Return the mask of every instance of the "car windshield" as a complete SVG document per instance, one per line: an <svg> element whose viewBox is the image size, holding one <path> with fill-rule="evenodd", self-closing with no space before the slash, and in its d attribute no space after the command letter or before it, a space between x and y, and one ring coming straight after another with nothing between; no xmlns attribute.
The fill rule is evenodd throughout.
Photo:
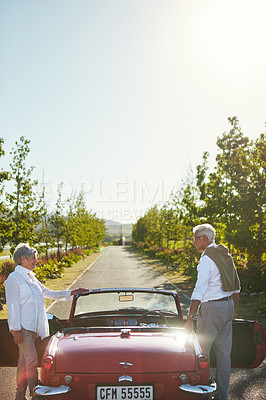
<svg viewBox="0 0 266 400"><path fill-rule="evenodd" d="M166 311L178 314L178 312L174 296L171 294L148 292L120 291L122 292L95 292L84 296L80 296L77 300L74 315L78 315L91 312L98 312L118 310L152 310Z"/></svg>

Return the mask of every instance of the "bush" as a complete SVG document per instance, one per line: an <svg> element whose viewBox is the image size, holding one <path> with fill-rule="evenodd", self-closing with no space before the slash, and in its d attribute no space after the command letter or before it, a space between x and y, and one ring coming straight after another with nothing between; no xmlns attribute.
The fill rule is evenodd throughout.
<svg viewBox="0 0 266 400"><path fill-rule="evenodd" d="M48 259L46 263L38 267L36 267L35 272L36 278L43 282L47 279L53 279L61 277L63 274L64 268L65 266L63 262L59 261L57 261L57 262L52 259Z"/></svg>
<svg viewBox="0 0 266 400"><path fill-rule="evenodd" d="M4 282L7 278L11 272L13 272L15 267L13 262L9 261L5 261L0 269L0 304L6 302L5 299L5 291Z"/></svg>
<svg viewBox="0 0 266 400"><path fill-rule="evenodd" d="M2 277L3 281L8 277L10 273L14 271L15 266L13 262L11 261L5 261L0 269L0 277Z"/></svg>
<svg viewBox="0 0 266 400"><path fill-rule="evenodd" d="M183 251L179 253L177 257L177 261L179 265L181 273L192 278L194 280L196 280L197 274L197 267L199 260L199 254L192 242L188 242L185 247Z"/></svg>
<svg viewBox="0 0 266 400"><path fill-rule="evenodd" d="M241 284L241 288L243 292L251 293L254 292L260 292L265 291L266 283L266 273L265 269L259 270L257 266L255 265L250 265L250 264L247 266L243 265L239 265L237 271L238 269L238 272Z"/></svg>

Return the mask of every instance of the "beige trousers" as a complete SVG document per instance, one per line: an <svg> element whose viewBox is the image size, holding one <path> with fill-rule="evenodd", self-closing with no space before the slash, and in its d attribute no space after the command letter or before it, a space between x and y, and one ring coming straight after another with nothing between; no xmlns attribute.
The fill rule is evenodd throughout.
<svg viewBox="0 0 266 400"><path fill-rule="evenodd" d="M35 345L36 339L36 333L22 328L22 334L23 338L22 343L18 344L19 350L19 356L17 370L17 389L16 396L15 400L25 400L26 396L25 395L27 386L29 386L30 395L33 396L33 389L36 384L38 380L38 373L37 369L38 363L38 358Z"/></svg>
<svg viewBox="0 0 266 400"><path fill-rule="evenodd" d="M197 316L197 333L200 342L210 356L211 347L214 351L216 360L216 377L218 397L219 400L228 400L228 392L231 367L232 332L232 322L234 315L234 304L232 299L224 301L206 302L201 304Z"/></svg>

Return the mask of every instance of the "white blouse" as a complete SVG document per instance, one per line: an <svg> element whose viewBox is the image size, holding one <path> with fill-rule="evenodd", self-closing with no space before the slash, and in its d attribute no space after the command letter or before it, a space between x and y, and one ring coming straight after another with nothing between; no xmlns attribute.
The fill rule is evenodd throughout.
<svg viewBox="0 0 266 400"><path fill-rule="evenodd" d="M61 291L55 291L47 288L37 280L33 272L19 265L17 265L14 272L10 274L5 282L6 302L8 310L8 320L9 330L20 330L23 328L37 333L37 337L40 336L42 340L49 335L49 326L46 314L44 297L52 299L57 299L70 300L71 296L71 290Z"/></svg>

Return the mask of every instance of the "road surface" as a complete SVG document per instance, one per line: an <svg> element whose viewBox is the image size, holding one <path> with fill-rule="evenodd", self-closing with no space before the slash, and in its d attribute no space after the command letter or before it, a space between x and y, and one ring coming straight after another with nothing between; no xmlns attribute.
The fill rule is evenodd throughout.
<svg viewBox="0 0 266 400"><path fill-rule="evenodd" d="M183 312L186 316L189 304L189 299L184 294L161 275L154 270L150 265L144 263L139 256L126 247L113 246L106 249L102 254L92 265L88 267L85 273L73 283L72 289L80 287L94 288L107 287L133 286L164 288L178 291ZM229 393L229 400L266 400L266 361L254 370L242 370L238 369L232 370ZM15 399L15 368L0 368L0 400ZM49 311L61 318L67 317L70 309L70 302L59 301L52 304Z"/></svg>

